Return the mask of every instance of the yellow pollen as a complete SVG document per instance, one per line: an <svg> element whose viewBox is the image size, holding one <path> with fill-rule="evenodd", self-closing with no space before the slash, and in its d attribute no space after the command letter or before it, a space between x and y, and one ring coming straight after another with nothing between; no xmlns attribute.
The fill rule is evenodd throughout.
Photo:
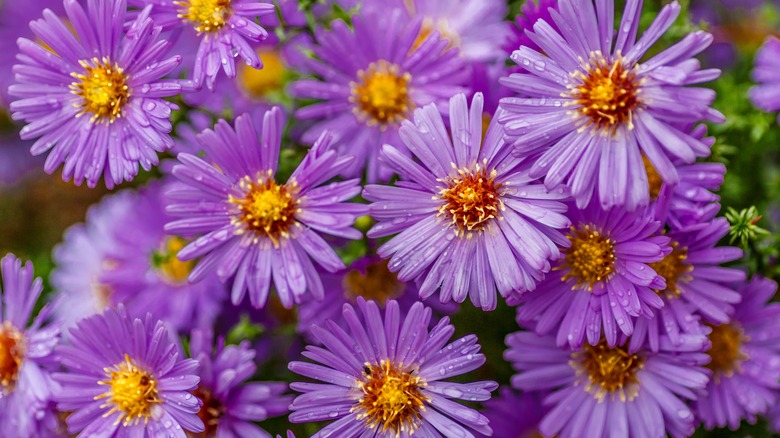
<svg viewBox="0 0 780 438"><path fill-rule="evenodd" d="M687 256L687 248L680 248L678 242L671 242L672 252L663 258L661 261L649 264L649 266L655 270L657 274L663 277L666 281L666 290L655 290L659 295L665 294L667 298L675 298L680 296L682 292L677 284L681 281L690 281L690 276L686 274L694 268L686 262Z"/></svg>
<svg viewBox="0 0 780 438"><path fill-rule="evenodd" d="M152 257L152 263L156 268L161 278L166 282L173 285L180 285L186 283L189 275L195 264L195 260L185 261L180 261L176 255L188 242L180 237L176 236L172 236L165 239L159 252L154 253Z"/></svg>
<svg viewBox="0 0 780 438"><path fill-rule="evenodd" d="M198 33L205 33L216 32L224 27L231 14L231 0L182 0L173 2L179 9L178 18L191 22Z"/></svg>
<svg viewBox="0 0 780 438"><path fill-rule="evenodd" d="M109 58L105 57L101 60L97 58L79 61L80 65L86 70L83 74L75 73L70 74L76 79L70 86L71 92L83 99L77 105L82 110L78 115L91 114L91 121L100 123L105 122L111 123L122 116L122 110L129 100L130 94L127 83L128 77L120 67L112 62Z"/></svg>
<svg viewBox="0 0 780 438"><path fill-rule="evenodd" d="M357 404L351 410L360 412L356 415L358 420L364 419L369 428L377 428L383 432L392 430L397 438L403 433L411 435L420 425L425 402L429 400L420 392L426 385L425 381L404 368L403 364L395 364L388 360L382 360L379 365L366 363L363 380L357 382L362 394Z"/></svg>
<svg viewBox="0 0 780 438"><path fill-rule="evenodd" d="M658 198L664 182L662 178L648 158L643 154L642 159L645 171L647 175L648 183L648 189L650 198L654 200Z"/></svg>
<svg viewBox="0 0 780 438"><path fill-rule="evenodd" d="M717 380L721 375L731 376L736 371L740 371L740 363L749 357L741 351L742 343L749 340L744 334L743 330L734 323L729 324L713 325L707 324L712 330L709 336L711 347L707 352L711 358L710 364L705 365L714 372L714 376Z"/></svg>
<svg viewBox="0 0 780 438"><path fill-rule="evenodd" d="M481 166L478 162L473 169L465 168L457 169L457 175L438 180L446 185L435 198L444 202L439 209L438 216L448 217L456 228L456 234L462 236L471 231L482 231L491 219L498 217L499 211L505 209L500 197L501 184L495 182L495 178L498 173L494 170L488 172L485 166L487 164L485 160Z"/></svg>
<svg viewBox="0 0 780 438"><path fill-rule="evenodd" d="M351 95L350 100L355 106L354 111L357 117L369 125L379 125L383 129L392 124L396 124L405 119L414 106L409 95L409 84L412 77L407 73L401 73L399 67L382 60L372 64L365 70L358 71L358 82L351 82Z"/></svg>
<svg viewBox="0 0 780 438"><path fill-rule="evenodd" d="M255 233L255 240L261 237L268 237L277 248L281 238L289 237L289 228L294 225L298 202L297 197L297 185L294 181L284 185L278 185L273 178L273 173L270 169L265 175L261 174L254 180L247 176L238 183L246 195L242 198L229 197L229 202L236 205L239 211L234 218L234 224L240 226L236 232L240 233L247 229Z"/></svg>
<svg viewBox="0 0 780 438"><path fill-rule="evenodd" d="M198 433L188 432L188 437L192 438L213 437L217 435L218 426L221 418L225 412L225 408L221 402L214 396L211 390L200 386L192 393L201 400L202 404L198 416L205 425L205 431Z"/></svg>
<svg viewBox="0 0 780 438"><path fill-rule="evenodd" d="M592 52L589 64L584 71L575 71L574 76L580 79L582 83L573 87L563 96L573 98L578 105L577 114L587 119L586 126L593 125L601 131L614 135L619 126L626 125L629 129L633 129L633 113L641 103L638 97L640 90L640 82L637 77L636 68L630 69L625 67L621 56L612 62L607 61L600 52Z"/></svg>
<svg viewBox="0 0 780 438"><path fill-rule="evenodd" d="M157 381L147 372L137 367L131 360L130 356L125 354L125 361L118 364L111 368L104 368L108 378L98 382L98 384L108 386L109 390L105 393L95 397L94 400L108 399L106 403L100 406L102 408L111 407L111 410L105 413L103 417L107 417L116 412L121 412L115 424L121 423L125 426L137 424L142 418L145 424L151 416L151 408L162 401L158 396Z"/></svg>
<svg viewBox="0 0 780 438"><path fill-rule="evenodd" d="M636 374L643 367L644 359L637 354L629 354L624 347L617 346L613 348L609 347L604 340L597 345L593 346L587 344L578 352L573 353L571 365L580 373L586 374L589 381L586 389L598 399L602 400L606 394L617 394L622 401L633 399L637 395L639 381Z"/></svg>
<svg viewBox="0 0 780 438"><path fill-rule="evenodd" d="M365 274L357 270L353 270L347 273L343 279L346 297L354 300L358 295L368 300L375 300L379 305L383 305L387 300L395 298L401 295L405 286L397 278L397 274L390 272L388 268L388 261L385 260L370 264L365 268Z"/></svg>
<svg viewBox="0 0 780 438"><path fill-rule="evenodd" d="M614 271L615 253L614 246L616 242L589 225L580 225L579 228L572 227L567 237L571 243L570 248L564 250L565 256L563 265L556 269L568 268L568 272L563 277L563 281L573 277L576 281L575 289L583 288L586 284L590 290L596 283L609 278Z"/></svg>
<svg viewBox="0 0 780 438"><path fill-rule="evenodd" d="M6 395L12 391L18 379L19 373L24 357L24 344L22 334L6 320L0 327L0 396Z"/></svg>
<svg viewBox="0 0 780 438"><path fill-rule="evenodd" d="M270 49L264 48L257 51L263 63L263 68L258 70L242 63L239 72L239 81L244 91L250 96L254 98L263 98L272 93L277 91L281 91L284 84L284 77L286 73L286 67L278 51Z"/></svg>

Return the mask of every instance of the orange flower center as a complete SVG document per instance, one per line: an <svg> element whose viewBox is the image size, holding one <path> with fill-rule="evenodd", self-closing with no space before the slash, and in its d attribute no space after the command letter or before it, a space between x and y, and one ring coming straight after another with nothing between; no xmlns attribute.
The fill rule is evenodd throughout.
<svg viewBox="0 0 780 438"><path fill-rule="evenodd" d="M395 364L388 360L383 360L379 365L366 363L363 380L358 381L358 385L362 393L357 405L351 409L358 412L357 420L365 419L367 425L371 428L377 428L385 432L391 429L398 437L402 432L406 435L412 435L421 423L421 412L427 399L421 392L421 388L425 387L426 383L420 378L404 368L402 364Z"/></svg>
<svg viewBox="0 0 780 438"><path fill-rule="evenodd" d="M679 297L682 292L679 288L678 282L683 281L687 281L690 277L685 274L693 269L691 265L686 262L687 256L687 248L680 248L678 242L672 242L671 246L673 249L671 253L664 257L661 261L649 264L649 266L655 270L657 274L663 277L666 281L666 290L655 290L659 294L665 294L668 298Z"/></svg>
<svg viewBox="0 0 780 438"><path fill-rule="evenodd" d="M24 358L24 346L23 337L21 333L7 321L0 326L0 396L10 393L13 389L18 379L19 372Z"/></svg>
<svg viewBox="0 0 780 438"><path fill-rule="evenodd" d="M354 110L359 119L363 120L370 125L380 125L383 129L392 124L396 124L405 119L414 106L409 95L409 84L412 77L407 73L401 73L398 66L382 60L377 63L373 63L365 70L358 71L358 82L351 83L351 95L350 100L355 106Z"/></svg>
<svg viewBox="0 0 780 438"><path fill-rule="evenodd" d="M498 216L500 210L504 209L499 192L502 185L495 182L496 173L495 169L488 173L485 167L477 164L475 169L458 169L458 175L454 177L450 176L439 181L446 184L446 188L441 189L437 198L445 202L440 207L438 215L448 217L457 228L456 234L461 236L472 231L482 231L490 220Z"/></svg>
<svg viewBox="0 0 780 438"><path fill-rule="evenodd" d="M582 288L587 284L590 290L597 283L610 277L614 271L614 263L616 258L614 249L615 241L610 239L608 235L603 234L590 225L580 225L579 228L572 227L567 237L571 243L570 247L564 250L565 256L562 268L568 268L568 272L563 277L563 281L572 278L576 281L575 288Z"/></svg>
<svg viewBox="0 0 780 438"><path fill-rule="evenodd" d="M707 352L711 356L711 361L706 366L713 371L716 377L723 375L729 376L739 370L740 364L743 360L747 359L747 355L742 352L741 347L744 342L748 340L741 328L733 324L709 325L712 330L709 336L711 347Z"/></svg>
<svg viewBox="0 0 780 438"><path fill-rule="evenodd" d="M231 195L228 201L238 206L239 212L234 219L234 223L243 225L238 230L239 234L246 229L253 231L257 237L266 237L272 240L275 246L279 246L280 239L289 237L289 229L295 222L295 214L297 210L298 201L296 197L297 191L297 185L293 182L283 185L278 185L273 178L273 173L269 170L266 175L260 175L254 180L249 177L242 179L239 184L246 194L244 198L235 198Z"/></svg>
<svg viewBox="0 0 780 438"><path fill-rule="evenodd" d="M612 348L607 345L605 341L601 341L597 346L586 345L578 352L572 354L573 365L581 370L587 375L589 380L588 391L595 395L598 399L602 399L607 393L617 393L621 400L625 400L627 394L630 400L636 395L638 381L637 372L643 367L644 359L637 354L629 354L625 348L620 346Z"/></svg>

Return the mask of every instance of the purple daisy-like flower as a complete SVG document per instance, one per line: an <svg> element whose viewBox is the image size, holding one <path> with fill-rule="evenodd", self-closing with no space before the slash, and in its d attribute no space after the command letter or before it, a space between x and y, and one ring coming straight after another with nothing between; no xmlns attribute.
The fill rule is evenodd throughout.
<svg viewBox="0 0 780 438"><path fill-rule="evenodd" d="M432 312L419 301L403 316L396 301L388 300L383 316L375 302L358 298L357 306L362 316L349 304L344 304L343 317L350 329L345 330L333 321L328 321L325 327L312 326L312 333L324 347L308 346L303 355L319 363L291 362L288 368L295 373L326 383L292 383L291 388L304 394L296 397L291 406L290 421L294 423L335 420L315 434L315 438L330 436L349 438L364 436L387 437L409 436L415 433L427 437L454 436L473 438L476 432L490 435L491 431L486 418L473 409L451 400L486 401L497 386L495 382L454 383L443 380L477 369L485 362L475 335L469 335L447 344L455 329L445 316L430 331L428 327Z"/></svg>
<svg viewBox="0 0 780 438"><path fill-rule="evenodd" d="M551 10L557 10L558 0L526 0L521 8L521 12L509 26L511 31L503 47L505 52L510 54L522 46L538 51L542 49L525 33L533 31L533 27L536 22L542 20L551 26L554 31L559 31L551 15Z"/></svg>
<svg viewBox="0 0 780 438"><path fill-rule="evenodd" d="M694 414L685 402L694 399L707 384L710 374L702 365L710 359L704 351L709 343L704 335L686 337L680 345L675 345L663 338L658 352L643 348L635 353L628 350L625 337L612 348L604 341L572 350L558 348L553 336L540 336L532 332L518 332L507 336L508 349L504 356L518 372L512 379L512 386L525 391L552 391L544 400L550 408L538 426L543 436L574 437L663 437L668 434L674 437L690 436L694 430Z"/></svg>
<svg viewBox="0 0 780 438"><path fill-rule="evenodd" d="M484 408L482 412L488 419L493 432L491 436L495 438L533 438L539 435L538 426L548 409L542 404L543 397L539 392L518 392L509 387L501 387L500 396L492 398L484 403Z"/></svg>
<svg viewBox="0 0 780 438"><path fill-rule="evenodd" d="M70 344L57 347L57 354L66 371L53 376L62 386L56 395L59 411L72 413L67 417L68 432L86 437L164 436L187 437L186 432L201 432L205 427L197 415L201 401L190 392L198 386L199 378L195 373L198 367L197 361L180 357L176 346L162 321L154 321L150 314L143 319L130 317L121 304L117 309L108 309L101 315L95 315L82 320L69 333Z"/></svg>
<svg viewBox="0 0 780 438"><path fill-rule="evenodd" d="M231 296L234 304L240 303L248 290L251 303L257 308L265 305L272 280L283 306L289 308L295 303L300 303L305 293L310 291L315 299L322 299L324 293L321 281L311 259L331 273L346 267L319 232L349 239L362 238L362 233L351 226L365 210L365 205L345 202L359 194L361 187L357 179L322 185L352 164L354 157L339 156L330 146L331 138L326 132L321 136L285 184L279 184L274 179L278 164L284 122L280 108L275 107L264 114L260 136L252 119L247 114L237 117L234 128L223 120L218 121L213 130L205 130L198 139L208 161L187 153L180 153L173 173L185 186L168 192L172 201L167 210L171 216L181 218L168 223L165 228L169 233L185 236L200 235L178 253L179 259L185 261L203 256L189 275L190 281L198 281L215 271L223 282L234 276Z"/></svg>
<svg viewBox="0 0 780 438"><path fill-rule="evenodd" d="M634 319L639 316L653 317L664 301L653 290L664 290L666 286L664 278L656 273L650 264L660 262L670 250L668 237L656 235L662 225L644 212L628 212L619 207L603 211L595 200L583 210L572 208L569 214L572 226L567 237L571 246L562 250L563 255L557 264L535 291L524 294L520 299L524 304L518 308L517 318L520 323L535 322L538 334L546 334L557 330L557 342L560 347L566 344L578 349L586 339L592 345L599 343L603 336L610 347L616 346L621 333L630 336L634 330Z"/></svg>
<svg viewBox="0 0 780 438"><path fill-rule="evenodd" d="M655 318L641 317L635 322L635 331L631 340L632 349L642 345L647 337L651 349L657 349L661 334L665 334L673 344L680 342L680 336L685 333L702 333L699 316L712 323L724 324L728 322L734 304L740 302L740 294L729 285L745 279L745 273L741 270L722 267L721 264L737 260L744 254L741 249L735 247L715 246L729 232L729 223L722 217L708 223L693 225L681 230L674 230L665 235L671 239L669 244L672 250L662 260L648 265L665 280L665 287L653 289L663 299L664 305L656 314Z"/></svg>
<svg viewBox="0 0 780 438"><path fill-rule="evenodd" d="M43 18L29 24L39 43L23 37L18 40L20 53L14 70L16 83L9 88L9 93L17 99L10 106L14 119L28 122L20 131L22 139L37 139L30 151L35 156L49 151L44 168L50 174L63 163L62 178L79 184L85 179L90 187L95 187L102 174L107 187L111 188L125 180L131 180L138 172L139 163L146 171L158 163L157 153L172 147L170 116L176 105L162 98L178 94L182 88L178 81L162 79L179 65L180 57L164 58L170 43L160 38L161 29L153 24L147 8L123 31L127 8L125 0L88 1L86 11L77 0L65 0L64 5L69 27L49 9L43 11Z"/></svg>
<svg viewBox="0 0 780 438"><path fill-rule="evenodd" d="M749 94L752 101L756 106L765 111L772 112L780 110L780 39L770 35L757 53L752 77L758 84L750 89ZM780 123L780 116L778 116L778 123Z"/></svg>
<svg viewBox="0 0 780 438"><path fill-rule="evenodd" d="M204 82L208 88L212 89L220 69L229 77L234 78L237 72L236 59L240 57L247 65L259 70L263 65L253 45L267 39L268 33L261 25L255 22L255 18L274 14L274 4L255 0L131 0L130 5L141 7L152 5L151 18L164 29L176 32L181 44L187 47L197 45L192 67L192 77L196 86L201 86Z"/></svg>
<svg viewBox="0 0 780 438"><path fill-rule="evenodd" d="M642 0L628 0L618 31L613 30L614 5L612 0L596 2L595 9L592 0L558 0L558 10L550 12L558 31L544 20L537 21L529 37L540 47L541 52L524 46L512 54L513 61L530 74L513 74L501 82L522 96L503 99L501 105L506 111L501 120L518 156L538 156L530 172L531 177L543 177L547 187L554 188L562 184L569 186L580 208L585 207L596 192L603 208L621 205L632 211L649 203L647 176L641 159L644 154L664 181L674 185L680 178L670 158L678 158L690 164L698 157L710 155L709 146L678 128L674 124L722 120L722 115L709 107L715 96L714 90L688 86L712 80L719 76L719 70L702 70L694 57L710 44L712 36L701 30L690 34L678 43L640 63L642 57L674 22L681 8L676 1L663 7L653 23L640 39L636 39Z"/></svg>
<svg viewBox="0 0 780 438"><path fill-rule="evenodd" d="M0 262L2 277L2 288L0 292L0 436L49 436L56 428L56 419L53 411L49 409L53 391L58 386L52 381L50 373L56 366L52 356L53 351L60 338L60 325L46 323L51 310L48 306L38 312L30 323L33 310L42 291L42 282L40 278L33 278L33 266L29 261L23 265L13 254L7 254Z"/></svg>
<svg viewBox="0 0 780 438"><path fill-rule="evenodd" d="M708 352L712 361L706 366L713 371L713 376L706 389L707 397L701 397L694 403L694 409L706 428L723 427L727 426L736 431L742 418L754 423L757 415L764 414L776 404L780 387L780 303L770 303L777 289L777 282L756 276L750 281L742 284L739 290L743 300L734 307L733 317L728 321L711 325L712 332L708 335L712 345Z"/></svg>
<svg viewBox="0 0 780 438"><path fill-rule="evenodd" d="M558 245L566 246L567 241L559 230L570 224L565 216L566 206L558 200L568 198L568 192L562 189L550 193L540 184L533 184L522 164L510 156L503 140L503 129L494 118L483 139L482 94L474 96L470 109L463 93L450 99L451 139L436 106L429 105L414 112L414 122L404 121L399 131L403 143L421 163L416 163L392 146L384 145L381 158L403 179L395 187L367 185L362 196L373 202L369 213L379 222L367 233L370 238L399 234L379 248L378 255L390 259L389 267L403 281L419 279L421 297L426 298L440 290L440 302L463 302L469 295L473 304L489 311L496 307L496 289L504 298L517 291L532 290L550 268L550 260L559 257Z"/></svg>
<svg viewBox="0 0 780 438"><path fill-rule="evenodd" d="M353 29L341 20L333 22L329 31L317 33L317 44L312 48L315 58L305 58L306 62L302 67L316 75L318 79L301 79L291 86L290 93L297 98L322 100L317 103L299 109L295 115L300 119L313 119L317 122L303 134L303 141L309 145L325 130L333 131L334 143L342 154L355 156L356 160L345 176L359 176L366 170L369 181L387 180L393 173L377 160L382 144L400 144L398 132L401 121L410 116L413 109L433 103L442 111L446 108L447 98L466 90L461 86L467 79L469 73L462 58L436 30L422 40L418 40L422 26L422 17L409 21L401 9L384 10L380 8L353 17Z"/></svg>
<svg viewBox="0 0 780 438"><path fill-rule="evenodd" d="M202 402L199 415L206 427L205 436L221 438L242 437L271 437L268 433L253 423L287 413L292 397L282 395L287 389L287 384L279 382L247 382L256 372L255 358L256 354L246 341L239 345L225 345L221 337L218 341L214 352L211 333L197 330L192 333L190 348L191 357L199 362L198 372L200 383L194 393Z"/></svg>

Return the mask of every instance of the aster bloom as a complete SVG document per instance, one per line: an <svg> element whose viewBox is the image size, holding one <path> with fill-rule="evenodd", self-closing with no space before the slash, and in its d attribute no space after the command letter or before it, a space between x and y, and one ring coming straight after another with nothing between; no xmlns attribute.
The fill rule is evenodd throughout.
<svg viewBox="0 0 780 438"><path fill-rule="evenodd" d="M520 10L522 12L516 16L514 21L509 26L511 31L504 45L504 51L510 54L522 46L528 47L533 50L540 51L540 47L528 36L526 35L526 31L533 31L533 27L536 22L542 20L551 26L553 30L558 31L557 27L551 16L551 10L557 10L557 6L558 0L526 0Z"/></svg>
<svg viewBox="0 0 780 438"><path fill-rule="evenodd" d="M185 431L200 432L205 428L197 414L200 408L200 401L190 393L198 386L197 361L180 357L176 346L162 321L154 321L149 314L143 319L130 317L121 304L117 309L108 309L101 315L95 315L80 321L75 328L71 328L69 337L71 344L57 347L57 354L66 371L53 376L62 386L57 396L59 411L72 412L67 418L68 432L82 437L95 436L109 437L128 436L163 436L186 437Z"/></svg>
<svg viewBox="0 0 780 438"><path fill-rule="evenodd" d="M743 418L752 423L756 421L756 416L765 413L776 404L780 383L780 304L770 302L777 289L776 282L764 278L756 277L748 282L743 282L739 290L743 300L735 306L732 319L722 323L710 325L712 330L709 336L711 347L707 352L711 359L707 367L712 370L713 376L706 389L707 396L698 398L694 406L697 415L707 428L726 427L736 430Z"/></svg>
<svg viewBox="0 0 780 438"><path fill-rule="evenodd" d="M719 70L700 70L698 61L692 57L706 48L712 40L711 35L701 31L689 34L680 42L640 63L642 57L674 22L681 8L676 1L663 7L653 23L640 39L636 39L642 0L629 0L617 32L613 30L614 3L610 0L593 3L589 0L559 0L557 11L550 12L557 31L544 20L537 21L528 37L540 47L541 52L524 46L512 54L513 61L530 74L515 74L501 81L521 96L503 99L501 105L507 112L500 118L517 155L538 157L530 172L531 177L543 177L547 187L554 188L562 184L569 186L580 208L585 207L596 192L603 208L622 206L630 210L649 204L647 177L641 158L645 155L666 183L675 184L680 178L670 159L677 158L691 164L696 157L710 155L709 146L673 125L703 121L722 121L722 115L709 107L716 95L713 90L688 86L712 80L719 76Z"/></svg>
<svg viewBox="0 0 780 438"><path fill-rule="evenodd" d="M274 14L274 4L254 0L130 0L131 5L141 7L148 5L153 6L151 16L154 21L165 29L178 32L180 38L187 40L182 43L186 46L198 44L192 68L192 78L196 86L206 84L209 89L213 89L215 81L220 69L229 77L236 77L237 69L235 58L239 57L248 65L259 70L263 65L252 44L267 39L268 33L261 25L255 22L255 18Z"/></svg>
<svg viewBox="0 0 780 438"><path fill-rule="evenodd" d="M28 326L34 308L42 290L41 278L33 278L33 266L29 261L23 265L13 254L7 254L0 262L2 277L2 288L0 292L0 436L44 436L52 433L57 424L54 413L48 409L55 383L51 380L50 371L56 366L52 359L53 350L60 337L59 325L46 323L51 310L48 306L36 314Z"/></svg>
<svg viewBox="0 0 780 438"><path fill-rule="evenodd" d="M550 268L549 259L559 257L559 246L567 243L559 229L569 226L569 222L563 214L567 208L559 200L569 197L565 189L549 192L540 184L533 184L522 165L509 155L504 145L502 127L493 119L482 141L482 96L477 92L469 109L465 96L460 94L450 100L451 140L443 121L433 104L414 111L414 122L404 121L399 131L404 144L422 164L417 164L394 147L387 145L382 148L382 159L404 180L395 187L367 185L362 196L373 202L369 212L379 222L367 233L370 238L399 234L378 249L378 255L390 259L389 267L403 281L418 279L420 283L420 297L427 298L440 289L440 302L463 302L469 295L473 304L489 311L496 307L496 290L505 297L516 291L532 290Z"/></svg>
<svg viewBox="0 0 780 438"><path fill-rule="evenodd" d="M328 321L325 327L313 326L312 333L324 347L308 346L303 355L319 363L291 362L289 367L292 372L326 383L292 383L290 388L303 393L292 402L289 420L294 423L336 420L314 434L315 438L330 436L349 438L364 436L387 437L409 436L436 437L445 436L474 437L473 432L491 434L487 419L476 411L451 400L486 401L497 386L495 382L454 383L443 380L477 369L485 362L475 335L469 335L447 344L455 329L446 317L428 331L432 311L419 301L403 316L396 301L388 300L383 316L375 302L358 299L356 304L362 318L353 306L345 303L342 314L349 327L346 331L333 321Z"/></svg>
<svg viewBox="0 0 780 438"><path fill-rule="evenodd" d="M694 432L694 414L685 402L692 399L706 386L709 378L708 371L702 365L710 359L704 351L708 343L705 335L689 336L681 345L674 345L665 338L661 340L659 352L644 349L631 353L625 345L625 338L612 348L604 341L572 350L559 349L553 336L540 336L531 332L518 332L507 336L508 349L504 355L518 373L512 377L512 386L525 391L552 391L543 402L550 407L538 426L542 436L556 436L562 438L587 436L595 438L608 437L688 437Z"/></svg>
<svg viewBox="0 0 780 438"><path fill-rule="evenodd" d="M756 106L765 111L776 111L780 110L780 72L780 40L770 35L756 55L754 69L752 73L752 77L758 84L750 89L750 97L752 101ZM778 116L778 123L780 123L780 116Z"/></svg>
<svg viewBox="0 0 780 438"><path fill-rule="evenodd" d="M223 120L218 121L213 130L206 130L197 137L208 161L187 153L178 154L179 163L172 172L185 186L170 191L169 215L181 218L168 223L165 228L168 233L184 236L200 235L178 253L179 260L186 261L203 256L189 275L189 280L195 283L214 271L223 282L234 276L231 296L234 304L240 303L248 289L251 302L257 308L265 305L272 279L283 307L290 308L309 290L315 299L322 299L324 291L320 279L311 259L332 273L346 266L318 232L349 239L359 239L363 234L350 226L365 210L364 205L344 202L360 193L359 180L351 180L322 185L351 165L355 158L340 156L330 147L331 137L326 133L321 136L285 184L280 184L275 181L284 124L280 108L275 107L264 114L260 137L253 121L246 113L236 118L235 129Z"/></svg>
<svg viewBox="0 0 780 438"><path fill-rule="evenodd" d="M583 210L572 208L569 213L572 225L567 237L571 246L563 250L563 256L537 289L519 298L525 304L518 308L517 318L520 323L535 322L538 334L546 334L557 330L557 344L579 348L587 336L587 342L596 346L604 338L610 347L616 347L620 334L631 335L634 330L634 318L640 316L653 317L664 302L653 290L665 290L665 279L653 270L652 263L661 261L670 250L668 237L656 235L662 225L644 212L628 212L620 208L602 210L595 201Z"/></svg>
<svg viewBox="0 0 780 438"><path fill-rule="evenodd" d="M482 412L488 419L493 432L492 438L532 438L538 435L538 426L547 409L542 404L542 395L537 392L518 392L509 387L501 387L499 396L491 399L484 403L484 408Z"/></svg>
<svg viewBox="0 0 780 438"><path fill-rule="evenodd" d="M176 105L162 98L178 94L182 88L178 81L162 79L180 63L180 56L164 58L170 43L160 38L161 29L153 24L147 8L123 31L127 8L125 0L88 1L86 10L76 0L64 0L65 11L70 28L50 10L44 10L43 18L29 23L39 43L23 37L18 40L20 53L14 70L16 83L9 88L9 93L17 99L10 106L14 119L27 122L20 132L22 139L37 139L30 150L33 155L49 152L44 169L51 174L61 163L63 179L79 184L85 179L90 187L94 187L102 175L108 188L125 180L131 180L137 174L139 163L146 171L158 163L157 153L172 147L170 116Z"/></svg>
<svg viewBox="0 0 780 438"><path fill-rule="evenodd" d="M669 232L671 252L667 253L662 260L649 265L657 274L665 279L665 287L653 289L663 300L665 306L656 312L656 318L641 317L636 321L634 334L631 340L632 347L643 344L645 337L649 339L650 348L657 349L660 335L665 334L673 344L680 342L680 336L685 333L701 333L699 314L706 322L724 324L728 322L734 304L740 302L740 295L730 284L745 280L745 273L740 270L722 267L721 264L741 259L743 252L740 248L715 245L728 233L729 224L723 217L710 222L690 226L684 229Z"/></svg>
<svg viewBox="0 0 780 438"><path fill-rule="evenodd" d="M362 175L365 169L369 181L388 180L392 173L378 162L379 148L384 144L399 144L398 129L402 120L410 116L414 109L432 103L443 110L450 97L465 90L462 86L468 75L464 60L436 30L418 42L422 24L421 17L409 21L401 9L385 10L369 10L352 18L354 30L341 20L333 22L329 31L318 32L317 45L313 47L314 59L307 58L303 67L319 78L299 80L291 86L290 93L295 97L322 101L297 110L296 116L302 120L315 119L315 123L301 138L309 145L325 130L333 131L334 143L342 154L356 156L356 161L345 176Z"/></svg>
<svg viewBox="0 0 780 438"><path fill-rule="evenodd" d="M221 438L226 437L262 437L271 435L253 423L286 413L293 397L281 395L287 390L287 383L267 382L245 382L256 373L255 359L256 354L246 341L239 345L225 345L221 338L217 341L216 350L213 352L213 340L209 332L197 330L192 333L190 344L191 356L199 362L198 374L201 379L195 394L201 401L202 405L199 415L206 427L205 436Z"/></svg>

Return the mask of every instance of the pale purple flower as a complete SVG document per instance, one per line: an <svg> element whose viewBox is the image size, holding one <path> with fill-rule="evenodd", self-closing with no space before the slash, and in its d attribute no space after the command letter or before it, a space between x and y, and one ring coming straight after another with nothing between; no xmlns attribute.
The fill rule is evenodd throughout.
<svg viewBox="0 0 780 438"><path fill-rule="evenodd" d="M484 402L484 408L481 412L488 418L490 426L493 430L492 435L483 435L495 438L533 438L539 434L538 430L539 424L548 409L543 403L543 395L538 392L518 392L507 386L500 387L500 395Z"/></svg>
<svg viewBox="0 0 780 438"><path fill-rule="evenodd" d="M557 6L558 0L524 0L524 3L520 10L520 12L509 26L511 31L503 47L505 52L510 54L522 46L524 46L540 52L540 48L525 32L532 32L534 24L541 19L548 24L557 32L558 29L551 16L551 10L557 10Z"/></svg>
<svg viewBox="0 0 780 438"><path fill-rule="evenodd" d="M758 84L750 89L750 97L754 104L761 109L768 112L772 112L780 110L780 40L773 36L769 36L761 48L756 55L754 69L752 73L752 77ZM780 123L780 116L778 116L778 123Z"/></svg>

